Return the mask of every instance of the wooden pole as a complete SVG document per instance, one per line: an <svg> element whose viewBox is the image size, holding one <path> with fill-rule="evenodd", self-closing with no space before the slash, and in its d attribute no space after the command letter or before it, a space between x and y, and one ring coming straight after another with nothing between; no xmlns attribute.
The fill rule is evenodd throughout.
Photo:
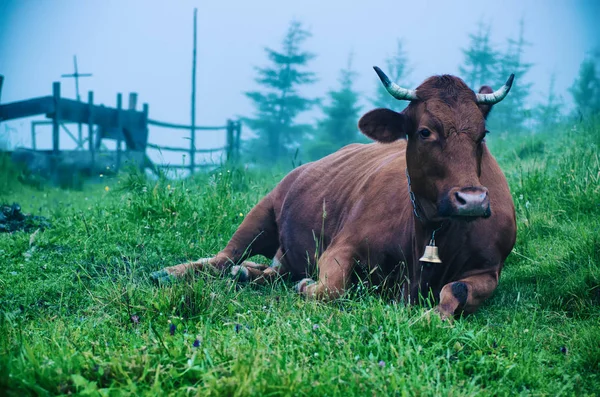
<svg viewBox="0 0 600 397"><path fill-rule="evenodd" d="M144 103L142 108L143 116L143 124L146 134L146 145L148 140L149 135L148 126L148 119L149 107L147 103ZM145 157L144 161L140 165L140 170L143 171L146 165L151 166L152 171L156 173L148 156L146 151L146 147L144 147Z"/></svg>
<svg viewBox="0 0 600 397"><path fill-rule="evenodd" d="M31 122L31 135L32 149L35 150L36 150L36 135L35 126L36 126L35 122Z"/></svg>
<svg viewBox="0 0 600 397"><path fill-rule="evenodd" d="M194 8L193 29L193 46L192 69L192 82L191 105L191 122L190 157L190 174L193 174L195 169L195 125L196 111L195 107L196 93L196 68L197 46L197 8Z"/></svg>
<svg viewBox="0 0 600 397"><path fill-rule="evenodd" d="M90 153L91 163L91 169L92 175L95 171L95 149L93 133L94 121L93 123L94 117L93 110L94 96L92 91L88 91L88 118L87 122L88 128L88 145Z"/></svg>
<svg viewBox="0 0 600 397"><path fill-rule="evenodd" d="M228 119L227 121L226 138L226 158L227 162L231 162L233 159L234 136L234 125L233 121Z"/></svg>
<svg viewBox="0 0 600 397"><path fill-rule="evenodd" d="M126 147L126 150L140 150L135 141L133 137L137 135L138 126L133 127L130 123L129 130L131 143L132 147L128 147L127 138L125 143ZM134 92L130 92L128 100L128 111L132 112L136 110L137 104L138 94Z"/></svg>
<svg viewBox="0 0 600 397"><path fill-rule="evenodd" d="M138 94L134 92L132 92L129 94L128 105L128 110L132 110L135 111L137 106L137 102Z"/></svg>
<svg viewBox="0 0 600 397"><path fill-rule="evenodd" d="M74 68L74 74L64 74L60 77L67 78L75 78L76 99L79 103L80 101L79 86L78 82L80 77L90 77L93 75L89 73L78 73L77 56L75 55L73 56ZM82 134L82 124L78 122L78 132L77 145L77 149L83 149L84 146Z"/></svg>
<svg viewBox="0 0 600 397"><path fill-rule="evenodd" d="M74 66L75 79L76 89L76 98L79 103L81 101L79 91L79 83L78 85L79 76L77 64L77 59L76 55L73 56ZM77 149L83 149L82 123L78 123L78 134Z"/></svg>
<svg viewBox="0 0 600 397"><path fill-rule="evenodd" d="M54 115L52 119L53 131L53 153L58 156L59 152L59 145L60 123L60 90L61 92L60 82L53 82L53 95L54 111Z"/></svg>
<svg viewBox="0 0 600 397"><path fill-rule="evenodd" d="M75 148L80 149L84 150L83 149L84 145L83 141L82 128L82 124L80 123L78 123L78 130L77 147Z"/></svg>
<svg viewBox="0 0 600 397"><path fill-rule="evenodd" d="M237 162L240 158L240 151L241 133L242 129L240 120L239 119L236 123L235 147L235 157Z"/></svg>
<svg viewBox="0 0 600 397"><path fill-rule="evenodd" d="M143 111L143 123L144 127L146 130L147 133L148 131L148 121L149 107L147 103L144 103L142 113Z"/></svg>
<svg viewBox="0 0 600 397"><path fill-rule="evenodd" d="M122 135L122 94L118 92L117 97L117 128L118 132L117 145L117 150L116 171L118 172L120 168L121 162L121 157Z"/></svg>

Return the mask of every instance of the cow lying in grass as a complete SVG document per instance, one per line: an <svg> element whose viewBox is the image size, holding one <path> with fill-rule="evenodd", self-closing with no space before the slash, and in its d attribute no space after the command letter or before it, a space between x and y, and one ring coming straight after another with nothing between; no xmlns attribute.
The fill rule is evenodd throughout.
<svg viewBox="0 0 600 397"><path fill-rule="evenodd" d="M494 92L486 85L476 94L459 78L447 75L430 77L414 91L393 84L377 66L376 71L390 94L400 100L409 100L410 104L401 114L388 109L375 109L365 114L358 123L361 132L377 142L370 144L352 144L320 160L294 169L265 197L248 214L225 248L214 257L169 267L153 274L153 279L177 278L208 267L224 272L228 271L245 281L265 282L281 275L289 275L298 281L297 291L307 297L328 300L340 297L358 275L368 275L370 282L386 288L396 288L405 300L413 302L424 296L432 296L438 303L436 309L444 319L461 312L474 312L496 288L503 264L517 238L514 206L505 177L487 147L484 139L487 132L485 122L492 106L507 95L513 80L512 74L504 87ZM274 259L269 267L246 261L251 255L261 255ZM317 272L319 278L315 281L308 277Z"/></svg>

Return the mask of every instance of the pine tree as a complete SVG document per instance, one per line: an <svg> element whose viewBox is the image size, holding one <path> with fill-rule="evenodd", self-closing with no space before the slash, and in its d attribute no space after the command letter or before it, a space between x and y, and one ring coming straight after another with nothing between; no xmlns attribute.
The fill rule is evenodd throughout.
<svg viewBox="0 0 600 397"><path fill-rule="evenodd" d="M572 95L578 111L582 117L586 117L597 114L600 114L600 77L596 62L593 57L587 57L580 66L579 74L570 89Z"/></svg>
<svg viewBox="0 0 600 397"><path fill-rule="evenodd" d="M327 100L328 104L321 106L325 117L319 121L312 141L306 145L309 159L314 160L320 158L350 143L358 141L359 135L357 125L361 108L359 104L359 94L354 88L354 84L357 74L352 68L352 56L350 54L347 66L340 71L339 86L338 90L330 90L327 94Z"/></svg>
<svg viewBox="0 0 600 397"><path fill-rule="evenodd" d="M410 70L408 66L408 59L403 47L403 42L399 39L397 42L396 52L391 56L387 58L385 62L386 68L385 73L390 76L391 80L402 86L410 86L410 84L407 80L407 78L410 74ZM391 96L384 87L379 79L375 77L374 80L377 87L375 97L371 102L375 107L391 109L397 111L401 111L408 105L408 101L399 101Z"/></svg>
<svg viewBox="0 0 600 397"><path fill-rule="evenodd" d="M494 48L491 43L490 34L491 27L480 22L478 32L474 34L469 34L470 42L469 47L462 50L464 57L464 64L459 66L459 70L465 81L476 93L482 85L488 85L494 80L496 67L499 54Z"/></svg>
<svg viewBox="0 0 600 397"><path fill-rule="evenodd" d="M532 117L532 112L527 106L527 99L531 90L532 84L527 82L527 74L533 64L524 62L523 57L526 46L532 45L524 39L524 23L521 19L519 34L517 39L508 39L506 51L500 54L497 65L494 89L496 89L504 84L512 72L515 74L515 79L509 95L500 103L494 106L489 119L490 130L497 130L503 132L522 131L527 128L527 123Z"/></svg>
<svg viewBox="0 0 600 397"><path fill-rule="evenodd" d="M284 38L281 51L276 51L269 48L265 49L271 65L261 68L256 68L258 75L255 81L262 87L261 91L245 92L255 107L254 117L243 119L246 123L258 136L249 145L253 153L266 153L268 162L278 162L293 146L299 142L309 126L296 124L295 120L299 114L310 109L317 101L302 96L297 90L302 86L311 84L316 81L315 74L306 70L308 64L316 55L301 49L302 44L312 35L297 21L292 21Z"/></svg>
<svg viewBox="0 0 600 397"><path fill-rule="evenodd" d="M550 79L548 95L545 103L538 105L538 106L535 112L538 125L542 128L551 128L557 125L561 118L562 101L555 91L555 75L553 74Z"/></svg>

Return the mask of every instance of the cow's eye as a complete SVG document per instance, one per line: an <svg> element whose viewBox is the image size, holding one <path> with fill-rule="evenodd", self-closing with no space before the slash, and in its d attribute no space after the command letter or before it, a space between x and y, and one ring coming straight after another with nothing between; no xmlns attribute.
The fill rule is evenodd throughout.
<svg viewBox="0 0 600 397"><path fill-rule="evenodd" d="M476 143L479 145L480 144L485 141L485 138L490 131L489 130L485 130L484 133L484 135L479 138Z"/></svg>
<svg viewBox="0 0 600 397"><path fill-rule="evenodd" d="M418 131L419 135L419 136L424 139L425 139L431 136L431 131L425 128Z"/></svg>

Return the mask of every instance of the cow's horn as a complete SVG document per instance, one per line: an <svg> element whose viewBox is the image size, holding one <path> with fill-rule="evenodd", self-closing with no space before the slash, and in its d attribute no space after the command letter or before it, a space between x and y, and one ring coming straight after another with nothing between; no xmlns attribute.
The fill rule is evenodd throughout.
<svg viewBox="0 0 600 397"><path fill-rule="evenodd" d="M387 75L379 68L379 67L375 66L373 67L383 84L387 91L394 97L399 100L418 100L416 90L412 90L401 87L395 83L390 81Z"/></svg>
<svg viewBox="0 0 600 397"><path fill-rule="evenodd" d="M497 103L503 100L509 92L512 86L514 78L514 74L511 74L504 86L492 93L486 94L482 94L480 93L476 94L476 102L479 104L485 104L492 105Z"/></svg>

